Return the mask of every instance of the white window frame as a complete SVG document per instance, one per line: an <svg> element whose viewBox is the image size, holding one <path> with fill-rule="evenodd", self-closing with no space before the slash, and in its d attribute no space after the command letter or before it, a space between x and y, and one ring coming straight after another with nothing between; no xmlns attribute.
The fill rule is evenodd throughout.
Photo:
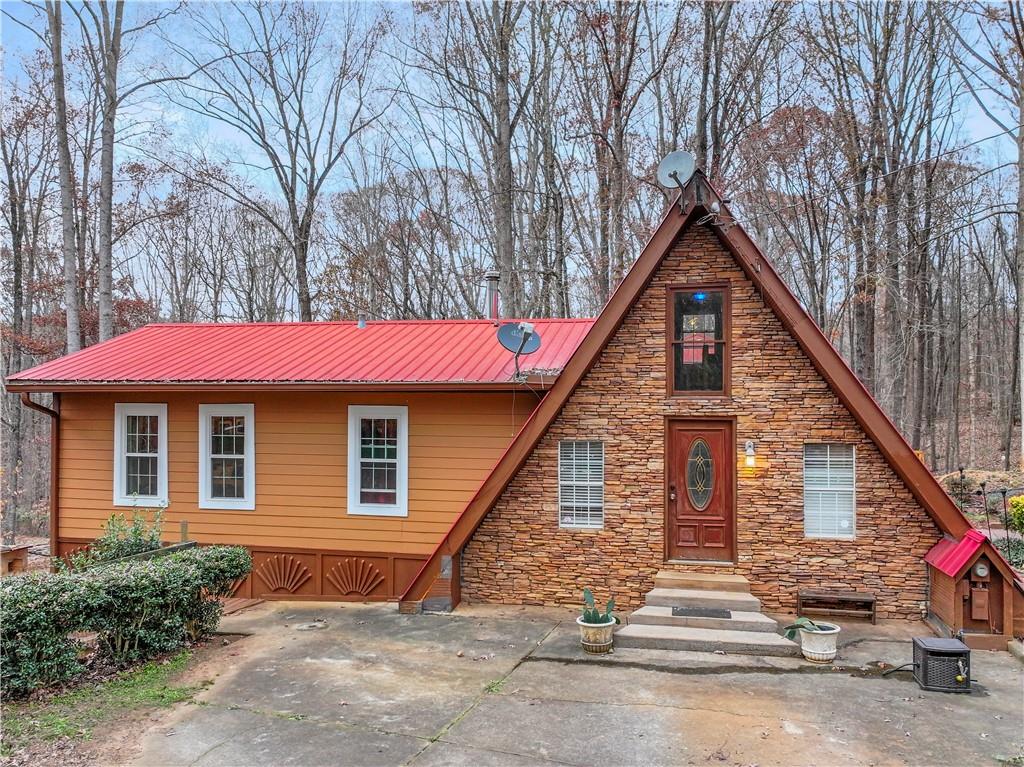
<svg viewBox="0 0 1024 767"><path fill-rule="evenodd" d="M804 505L804 537L808 539L823 540L852 540L856 539L857 515L857 455L856 446L845 443L816 443L805 443L803 447L803 483ZM838 447L849 448L851 452L852 472L852 485L849 489L851 506L850 530L849 534L838 533L830 534L808 533L808 520L809 512L807 502L807 492L828 492L831 488L807 488L807 450L808 446L823 446L829 448ZM831 464L831 454L828 459Z"/></svg>
<svg viewBox="0 0 1024 767"><path fill-rule="evenodd" d="M347 515L404 517L408 517L408 408L404 406L371 406L349 405L348 410L348 463L347 488ZM398 432L396 486L396 504L368 504L360 502L360 421L365 418L381 418L398 419Z"/></svg>
<svg viewBox="0 0 1024 767"><path fill-rule="evenodd" d="M591 530L604 528L605 510L604 485L605 479L606 454L604 441L600 440L580 439L558 441L558 517L559 527L563 529ZM562 444L567 443L579 443L579 442L600 444L601 448L600 458L601 462L601 479L582 482L567 481L563 483L562 474L563 465L562 458ZM600 493L599 522L592 521L567 523L563 522L563 491L568 486L600 487ZM592 510L590 514L597 513Z"/></svg>
<svg viewBox="0 0 1024 767"><path fill-rule="evenodd" d="M113 504L117 506L139 507L168 506L168 462L167 407L166 403L115 403L114 432ZM127 443L126 425L128 416L156 416L158 420L157 487L157 496L128 495L125 491L125 482L127 475L127 456L125 450Z"/></svg>
<svg viewBox="0 0 1024 767"><path fill-rule="evenodd" d="M256 492L254 409L254 404L199 404L199 508L204 509L237 510L254 510ZM244 498L213 498L210 487L211 475L211 419L216 416L242 416L245 420L244 451Z"/></svg>

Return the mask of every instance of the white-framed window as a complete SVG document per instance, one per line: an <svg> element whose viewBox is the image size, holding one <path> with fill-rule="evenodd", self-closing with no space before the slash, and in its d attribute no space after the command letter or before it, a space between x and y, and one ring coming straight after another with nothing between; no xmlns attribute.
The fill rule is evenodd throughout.
<svg viewBox="0 0 1024 767"><path fill-rule="evenodd" d="M565 528L602 528L604 520L604 443L599 441L564 440L559 442L558 452L559 502L559 526Z"/></svg>
<svg viewBox="0 0 1024 767"><path fill-rule="evenodd" d="M809 538L826 538L853 539L855 535L855 449L853 445L843 444L805 444L804 449L804 490L805 536Z"/></svg>
<svg viewBox="0 0 1024 767"><path fill-rule="evenodd" d="M408 516L408 409L404 406L348 406L348 444L347 513L356 515Z"/></svg>
<svg viewBox="0 0 1024 767"><path fill-rule="evenodd" d="M254 404L205 404L199 406L199 508L210 509L254 510L255 506Z"/></svg>
<svg viewBox="0 0 1024 767"><path fill-rule="evenodd" d="M115 403L114 441L113 504L123 506L168 506L167 458L167 404Z"/></svg>

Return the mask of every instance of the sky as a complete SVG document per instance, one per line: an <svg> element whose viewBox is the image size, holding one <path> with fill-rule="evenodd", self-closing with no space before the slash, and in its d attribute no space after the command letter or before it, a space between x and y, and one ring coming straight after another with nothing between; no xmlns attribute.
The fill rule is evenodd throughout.
<svg viewBox="0 0 1024 767"><path fill-rule="evenodd" d="M151 100L135 104L130 115L133 120L159 120L166 125L172 125L176 134L182 139L223 151L224 145L234 143L234 132L215 122L198 118L162 101ZM0 42L3 48L4 86L10 79L20 79L22 74L21 57L39 46L39 42L33 33L10 19L7 15L40 29L44 25L40 14L27 3L20 0L0 0ZM1016 157L1016 146L1011 136L1005 135L989 140L985 139L1001 132L1001 128L989 118L973 99L967 97L961 101L963 111L961 136L953 145L958 147L981 141L975 151L994 165ZM156 8L171 8L177 3L129 1L125 20L130 23L136 12L144 11L149 16ZM135 51L133 55L141 60L160 60L160 49L147 51ZM405 8L411 14L412 4L394 2L391 6L403 14ZM74 16L65 10L65 24L70 33ZM995 101L989 106L993 111L1000 112L1001 106ZM209 0L190 0L193 7ZM177 21L172 18L167 29L172 30ZM69 36L66 48L74 40ZM129 79L122 74L122 81Z"/></svg>

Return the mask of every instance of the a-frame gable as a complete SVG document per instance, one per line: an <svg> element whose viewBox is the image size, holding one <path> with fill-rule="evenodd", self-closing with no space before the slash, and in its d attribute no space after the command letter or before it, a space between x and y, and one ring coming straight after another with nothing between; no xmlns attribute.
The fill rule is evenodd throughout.
<svg viewBox="0 0 1024 767"><path fill-rule="evenodd" d="M454 560L527 460L636 303L681 233L696 222L707 223L826 382L878 449L882 456L942 532L959 539L972 526L878 405L740 225L735 222L723 200L699 171L684 188L677 204L672 205L553 386L526 423L403 595L403 604L422 602L437 579L448 581L453 603L457 601L458 572L452 570ZM987 542L990 556L1006 566L998 552Z"/></svg>

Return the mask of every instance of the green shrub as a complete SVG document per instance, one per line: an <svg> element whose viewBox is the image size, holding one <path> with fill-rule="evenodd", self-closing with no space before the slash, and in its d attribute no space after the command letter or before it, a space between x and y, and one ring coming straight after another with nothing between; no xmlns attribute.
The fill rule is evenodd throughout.
<svg viewBox="0 0 1024 767"><path fill-rule="evenodd" d="M166 558L110 565L91 569L80 574L81 578L95 582L108 598L92 617L91 628L97 631L100 651L116 663L121 664L146 658L176 648L188 638L182 616L202 594L201 570L194 562L172 562Z"/></svg>
<svg viewBox="0 0 1024 767"><path fill-rule="evenodd" d="M93 612L100 608L106 597L97 584L70 574L33 573L4 578L0 583L0 679L4 694L21 694L41 686L59 683L72 678L83 670L78 658L80 645L68 635L89 625Z"/></svg>
<svg viewBox="0 0 1024 767"><path fill-rule="evenodd" d="M1008 503L1008 525L1010 529L1024 534L1024 495L1009 498Z"/></svg>
<svg viewBox="0 0 1024 767"><path fill-rule="evenodd" d="M187 637L193 642L215 631L222 613L222 605L219 599L230 596L238 579L243 578L251 571L252 563L250 553L242 547L217 546L190 549L168 556L167 560L191 563L198 567L203 593L214 599L192 599L182 607L182 618Z"/></svg>
<svg viewBox="0 0 1024 767"><path fill-rule="evenodd" d="M1002 538L993 540L993 545L1000 550L1012 567L1019 569L1024 569L1024 539L1016 538Z"/></svg>
<svg viewBox="0 0 1024 767"><path fill-rule="evenodd" d="M228 595L235 580L249 574L252 558L243 547L198 547L148 560L94 566L82 571L16 576L0 580L0 646L3 666L0 678L3 694L21 694L40 686L68 680L83 670L77 658L79 646L68 636L74 632L96 631L100 653L118 664L144 659L208 635L215 630L222 611L216 598Z"/></svg>
<svg viewBox="0 0 1024 767"><path fill-rule="evenodd" d="M104 532L85 549L69 556L66 567L76 571L102 563L158 549L161 545L163 510L133 509L130 522L122 513L112 514L104 524ZM151 521L147 520L148 515L152 517Z"/></svg>
<svg viewBox="0 0 1024 767"><path fill-rule="evenodd" d="M198 547L146 561L120 563L92 569L81 575L103 582L102 591L111 598L104 604L104 612L95 617L94 628L98 633L102 651L118 664L138 660L170 650L187 640L195 641L213 632L218 624L222 609L218 598L227 595L230 584L237 578L244 577L251 568L251 559L247 551L239 547Z"/></svg>

